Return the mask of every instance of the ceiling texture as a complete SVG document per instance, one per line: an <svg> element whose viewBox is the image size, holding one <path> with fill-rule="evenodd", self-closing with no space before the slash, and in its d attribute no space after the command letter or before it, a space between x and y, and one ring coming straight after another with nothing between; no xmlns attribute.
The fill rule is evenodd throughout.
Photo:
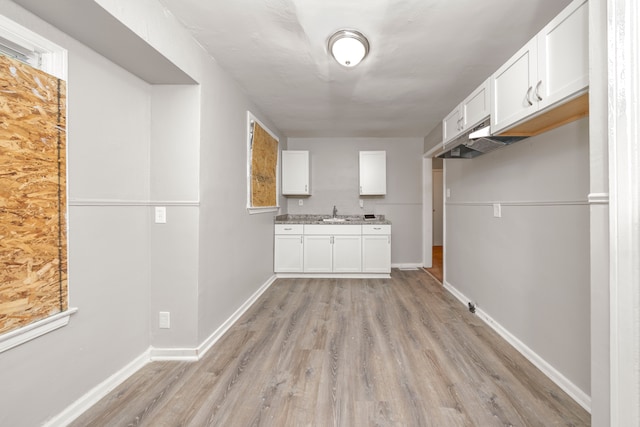
<svg viewBox="0 0 640 427"><path fill-rule="evenodd" d="M466 96L510 57L568 4L570 0L246 0L221 1L200 0L160 0L229 74L234 77L263 113L288 137L424 137ZM352 68L341 67L328 53L327 40L336 30L344 28L360 30L368 39L372 50L360 65Z"/></svg>

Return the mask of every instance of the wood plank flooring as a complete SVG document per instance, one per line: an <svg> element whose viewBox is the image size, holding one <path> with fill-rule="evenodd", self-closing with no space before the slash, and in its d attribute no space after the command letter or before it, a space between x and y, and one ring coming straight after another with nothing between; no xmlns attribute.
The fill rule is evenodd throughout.
<svg viewBox="0 0 640 427"><path fill-rule="evenodd" d="M443 282L443 246L432 246L432 267L425 269L430 273L441 283Z"/></svg>
<svg viewBox="0 0 640 427"><path fill-rule="evenodd" d="M144 367L74 422L72 426L433 426L589 426L591 416L443 289L429 274L423 271L394 271L390 279L278 279L199 362L154 362Z"/></svg>

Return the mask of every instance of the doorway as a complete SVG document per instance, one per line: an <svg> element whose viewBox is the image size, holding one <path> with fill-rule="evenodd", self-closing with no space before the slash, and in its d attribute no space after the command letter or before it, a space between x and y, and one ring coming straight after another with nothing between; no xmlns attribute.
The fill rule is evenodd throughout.
<svg viewBox="0 0 640 427"><path fill-rule="evenodd" d="M426 270L442 283L443 281L443 248L444 244L443 217L444 208L443 197L443 161L440 159L433 159L432 168L432 228L433 232L432 237L432 262L431 267Z"/></svg>

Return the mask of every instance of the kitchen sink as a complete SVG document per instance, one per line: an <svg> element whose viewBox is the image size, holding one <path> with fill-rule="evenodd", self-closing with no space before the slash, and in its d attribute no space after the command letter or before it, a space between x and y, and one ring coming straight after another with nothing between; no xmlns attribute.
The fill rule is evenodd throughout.
<svg viewBox="0 0 640 427"><path fill-rule="evenodd" d="M322 220L325 222L344 222L347 220L344 218L323 218Z"/></svg>

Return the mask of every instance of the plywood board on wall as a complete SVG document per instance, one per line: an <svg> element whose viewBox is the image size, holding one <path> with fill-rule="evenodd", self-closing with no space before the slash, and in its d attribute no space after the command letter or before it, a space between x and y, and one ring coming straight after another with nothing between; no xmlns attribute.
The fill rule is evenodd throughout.
<svg viewBox="0 0 640 427"><path fill-rule="evenodd" d="M251 205L254 207L272 207L277 205L277 171L278 149L278 141L256 122L254 122L253 131L253 136L251 152L252 159L251 170Z"/></svg>
<svg viewBox="0 0 640 427"><path fill-rule="evenodd" d="M0 54L0 333L13 330L67 309L66 181L66 82Z"/></svg>

